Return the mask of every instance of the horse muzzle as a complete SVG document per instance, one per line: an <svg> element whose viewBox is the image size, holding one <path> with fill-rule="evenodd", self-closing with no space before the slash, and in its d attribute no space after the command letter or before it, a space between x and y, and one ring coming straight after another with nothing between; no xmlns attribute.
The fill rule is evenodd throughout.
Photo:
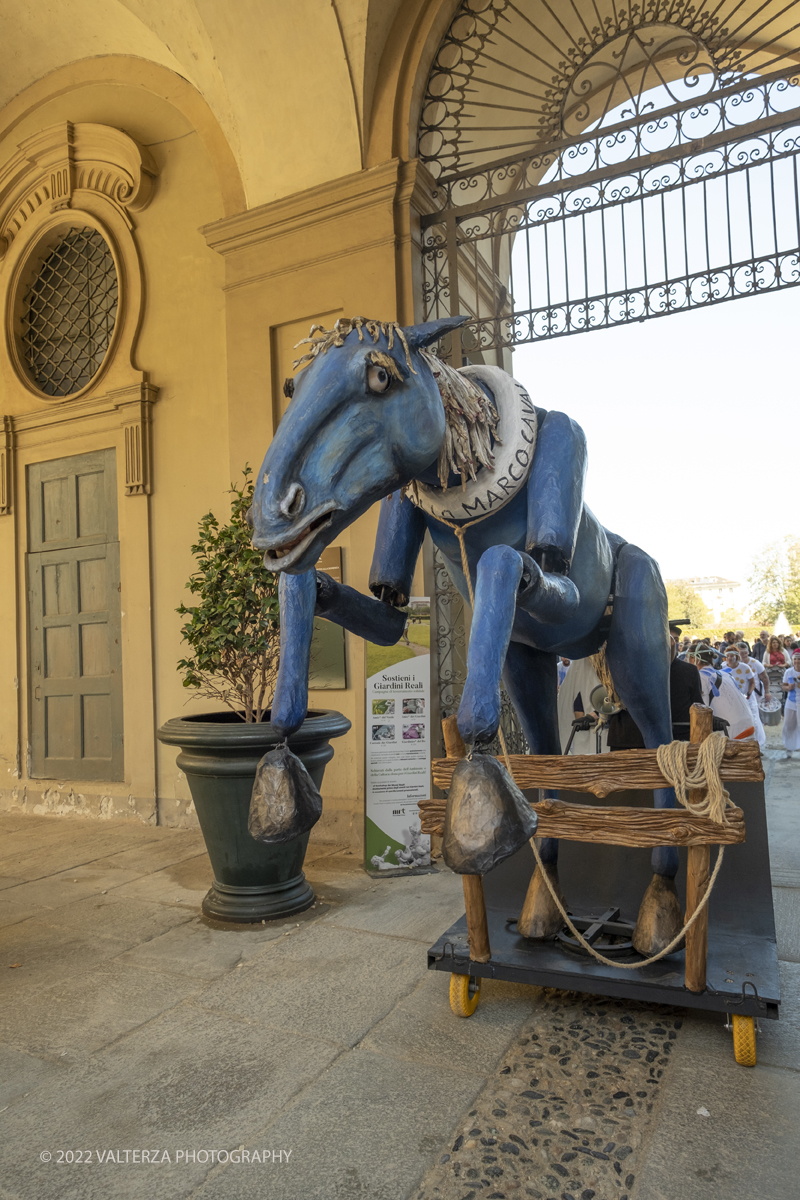
<svg viewBox="0 0 800 1200"><path fill-rule="evenodd" d="M311 514L307 515L302 525L296 523L280 534L280 538L266 536L257 533L253 538L253 544L256 548L265 550L264 562L268 569L275 572L286 570L299 561L315 539L326 528L330 525L338 505L329 502L317 507Z"/></svg>

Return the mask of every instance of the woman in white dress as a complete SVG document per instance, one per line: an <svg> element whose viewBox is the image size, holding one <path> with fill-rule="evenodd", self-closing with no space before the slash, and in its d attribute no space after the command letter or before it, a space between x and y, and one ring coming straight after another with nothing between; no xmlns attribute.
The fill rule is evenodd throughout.
<svg viewBox="0 0 800 1200"><path fill-rule="evenodd" d="M786 695L786 701L784 713L783 733L782 734L784 747L790 751L800 750L800 724L798 720L798 683L800 683L800 650L794 650L792 658L792 666L786 670L783 677L782 688Z"/></svg>
<svg viewBox="0 0 800 1200"><path fill-rule="evenodd" d="M754 686L747 696L747 702L754 720L755 735L760 747L766 746L766 735L761 721L758 703L759 698L769 699L770 694L768 674L762 664L750 656L747 642L741 641L737 645L742 667L751 671L754 676Z"/></svg>

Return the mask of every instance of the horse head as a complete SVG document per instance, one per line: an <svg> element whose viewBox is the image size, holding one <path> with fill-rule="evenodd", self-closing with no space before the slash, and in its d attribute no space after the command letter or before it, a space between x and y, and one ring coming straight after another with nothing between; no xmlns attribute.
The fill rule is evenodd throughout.
<svg viewBox="0 0 800 1200"><path fill-rule="evenodd" d="M430 363L420 352L468 318L454 317L406 328L359 318L338 321L331 332L313 326L309 339L310 351L294 365L300 366L291 401L270 445L257 479L252 510L253 544L265 552L265 564L272 570L299 574L313 567L324 547L376 501L407 484L437 461L446 427L443 403Z"/></svg>

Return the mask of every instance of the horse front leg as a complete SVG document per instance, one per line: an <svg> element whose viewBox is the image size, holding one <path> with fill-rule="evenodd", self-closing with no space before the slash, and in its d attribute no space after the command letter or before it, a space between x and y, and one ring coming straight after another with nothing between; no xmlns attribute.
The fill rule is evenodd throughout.
<svg viewBox="0 0 800 1200"><path fill-rule="evenodd" d="M498 545L486 550L479 560L476 579L474 608L467 662L467 678L458 713L458 726L466 745L479 745L492 740L497 734L501 711L500 682L506 659L517 608L523 609L543 623L564 623L574 614L580 599L578 589L569 578L544 573L531 557L506 545ZM556 743L552 752L558 753L561 747Z"/></svg>
<svg viewBox="0 0 800 1200"><path fill-rule="evenodd" d="M317 594L316 572L312 570L296 575L282 574L279 584L280 624L280 663L271 712L271 723L281 737L286 738L300 727L306 716L308 705L308 682L311 644Z"/></svg>
<svg viewBox="0 0 800 1200"><path fill-rule="evenodd" d="M509 546L490 547L482 556L478 565L466 681L457 719L460 732L470 751L468 757L460 761L454 772L449 792L442 849L445 862L453 870L464 875L482 875L519 850L536 831L537 816L503 765L489 755L471 753L472 749L489 743L498 731L500 716L500 679L507 655L516 608L516 596L522 572L521 556Z"/></svg>
<svg viewBox="0 0 800 1200"><path fill-rule="evenodd" d="M296 575L282 574L279 586L280 618L280 663L270 721L282 737L287 737L299 728L306 716L308 699L308 681L314 616L321 616L378 645L391 645L397 642L405 626L406 615L388 604L363 595L351 588L338 583L321 571L312 570Z"/></svg>
<svg viewBox="0 0 800 1200"><path fill-rule="evenodd" d="M467 676L457 716L459 730L467 747L488 743L496 736L500 721L501 705L500 681L509 645L516 611L519 586L523 571L523 556L508 545L497 545L486 550L479 560L476 576L474 607L467 658Z"/></svg>

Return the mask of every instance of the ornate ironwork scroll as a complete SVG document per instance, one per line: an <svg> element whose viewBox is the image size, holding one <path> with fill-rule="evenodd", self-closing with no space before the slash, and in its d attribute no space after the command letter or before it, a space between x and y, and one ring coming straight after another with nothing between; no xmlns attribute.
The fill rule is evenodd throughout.
<svg viewBox="0 0 800 1200"><path fill-rule="evenodd" d="M654 317L800 283L800 185L797 160L800 144L800 73L793 72L722 89L695 103L676 105L483 169L440 180L441 212L425 218L424 299L428 318L458 309L474 316L464 332L466 346L483 351Z"/></svg>
<svg viewBox="0 0 800 1200"><path fill-rule="evenodd" d="M616 107L628 104L624 117L639 115L654 87L663 87L675 102L698 97L755 72L761 75L792 67L800 49L800 27L796 5L784 2L744 4L739 0L714 0L694 5L677 0L463 0L432 66L421 113L418 154L437 177L473 169L528 148L585 131Z"/></svg>

